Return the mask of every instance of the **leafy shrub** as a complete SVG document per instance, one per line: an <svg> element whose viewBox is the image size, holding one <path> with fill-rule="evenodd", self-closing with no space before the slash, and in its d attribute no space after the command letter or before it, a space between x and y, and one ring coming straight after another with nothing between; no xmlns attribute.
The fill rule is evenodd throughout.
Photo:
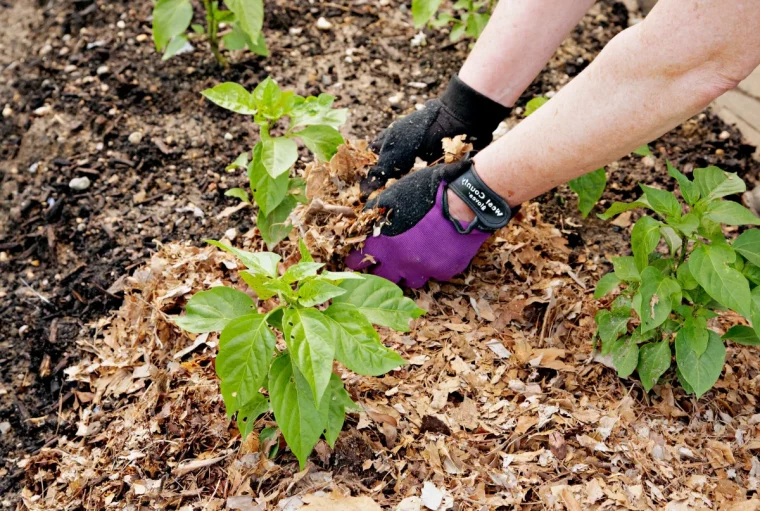
<svg viewBox="0 0 760 511"><path fill-rule="evenodd" d="M672 365L674 343L677 378L686 391L701 396L714 385L722 372L726 351L721 336L706 326L708 320L717 316L718 311L730 310L751 321L754 327L735 325L722 337L743 345L760 345L760 230L746 230L731 244L726 239L720 225L760 225L760 219L740 204L721 198L746 191L745 183L736 174L726 173L715 166L694 170L693 182L668 162L668 174L677 180L685 206L672 192L641 185L644 195L633 203L614 203L600 218L606 219L635 208L646 208L659 217L643 216L635 223L631 235L632 256L612 257L614 271L601 278L595 293L597 300L621 285L622 293L612 302L610 310L601 310L595 315L602 354L611 356L620 377L628 377L636 370L645 389L649 391ZM662 238L668 249L666 254L655 252Z"/></svg>
<svg viewBox="0 0 760 511"><path fill-rule="evenodd" d="M446 26L451 27L450 34L451 41L458 41L465 35L476 40L479 37L489 20L496 2L495 0L458 0L453 4L451 12L443 12L433 19L435 15L439 10L442 0L412 0L412 11L415 27L420 28L428 24L436 29Z"/></svg>
<svg viewBox="0 0 760 511"><path fill-rule="evenodd" d="M220 10L218 0L203 0L206 25L192 24L193 16L193 8L191 0L157 0L153 10L153 20L152 25L154 42L157 50L164 52L163 60L167 60L191 45L190 40L202 38L206 40L219 64L226 65L226 60L220 50L220 24L224 23L229 29L221 38L225 48L229 50L238 50L246 48L259 55L268 56L268 52L262 31L264 10L262 0L224 0L228 10ZM193 32L187 34L189 28Z"/></svg>
<svg viewBox="0 0 760 511"><path fill-rule="evenodd" d="M302 241L300 245L301 261L291 266L280 276L278 271L279 255L267 252L253 253L232 248L215 241L208 242L234 255L248 268L239 275L262 301L276 299L279 305L265 313L259 313L252 298L242 291L222 286L197 293L187 303L186 314L174 320L182 328L192 333L221 332L216 371L221 381L221 390L229 418L237 414L237 423L243 439L253 430L255 419L271 409L287 443L302 467L321 435L333 446L343 426L346 410L356 406L345 389L341 378L332 371L334 359L356 373L375 377L407 363L397 354L383 345L373 324L407 332L409 320L425 313L394 284L379 277L348 272L321 271L324 264L314 262ZM284 349L278 346L276 331L283 333ZM325 308L316 308L331 300L331 304Z"/></svg>
<svg viewBox="0 0 760 511"><path fill-rule="evenodd" d="M259 207L257 225L267 245L270 249L289 234L292 227L288 222L288 217L297 204L307 202L304 179L290 176L290 171L298 158L298 147L293 138L299 138L320 160L329 161L344 141L337 128L345 122L347 109L332 109L335 97L325 94L304 98L291 91L282 91L269 76L250 93L242 85L228 82L202 92L207 99L224 108L245 115L252 115L255 123L259 126L261 140L257 142L252 151L243 152L228 168L246 168L254 200ZM282 136L271 136L270 129L283 118L288 118L289 123ZM248 191L235 187L225 194L249 202Z"/></svg>

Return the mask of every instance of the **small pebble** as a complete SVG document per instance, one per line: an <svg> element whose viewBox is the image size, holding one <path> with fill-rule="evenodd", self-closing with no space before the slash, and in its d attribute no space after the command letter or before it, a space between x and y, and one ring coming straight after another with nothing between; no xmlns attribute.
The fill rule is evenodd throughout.
<svg viewBox="0 0 760 511"><path fill-rule="evenodd" d="M320 30L326 31L331 29L333 25L326 18L322 17L320 17L316 23L316 27Z"/></svg>
<svg viewBox="0 0 760 511"><path fill-rule="evenodd" d="M0 423L0 434L4 435L8 433L11 429L11 425L9 422L5 421Z"/></svg>
<svg viewBox="0 0 760 511"><path fill-rule="evenodd" d="M231 228L226 231L225 232L224 236L231 241L234 241L238 234L238 232L236 228Z"/></svg>
<svg viewBox="0 0 760 511"><path fill-rule="evenodd" d="M109 67L105 65L104 65L97 68L96 73L99 76L107 74L109 71Z"/></svg>
<svg viewBox="0 0 760 511"><path fill-rule="evenodd" d="M74 190L81 191L85 190L89 188L91 183L89 178L86 176L74 178L69 182L69 187Z"/></svg>
<svg viewBox="0 0 760 511"><path fill-rule="evenodd" d="M19 336L23 336L29 329L29 326L27 325L22 325L18 330L18 332Z"/></svg>
<svg viewBox="0 0 760 511"><path fill-rule="evenodd" d="M715 154L716 156L721 157L725 155L725 151L724 150L719 148L720 149L716 149Z"/></svg>
<svg viewBox="0 0 760 511"><path fill-rule="evenodd" d="M392 105L396 105L400 103L403 98L403 92L399 92L388 98L388 102Z"/></svg>
<svg viewBox="0 0 760 511"><path fill-rule="evenodd" d="M423 82L410 82L408 85L411 87L418 89L423 89L427 87L427 84Z"/></svg>
<svg viewBox="0 0 760 511"><path fill-rule="evenodd" d="M138 145L142 141L143 135L140 131L136 131L132 133L131 133L128 138L129 143L133 145Z"/></svg>
<svg viewBox="0 0 760 511"><path fill-rule="evenodd" d="M123 20L119 20L116 25L119 29L123 29L126 28L126 24Z"/></svg>
<svg viewBox="0 0 760 511"><path fill-rule="evenodd" d="M40 163L41 162L36 162L30 165L28 170L30 174L35 174L39 167Z"/></svg>
<svg viewBox="0 0 760 511"><path fill-rule="evenodd" d="M44 105L34 110L33 113L38 116L42 116L46 115L52 111L52 108L48 105Z"/></svg>
<svg viewBox="0 0 760 511"><path fill-rule="evenodd" d="M731 135L730 134L728 131L723 131L719 134L718 138L721 140L725 140L729 139Z"/></svg>
<svg viewBox="0 0 760 511"><path fill-rule="evenodd" d="M6 118L10 117L13 115L13 111L10 105L5 105L2 112L3 117Z"/></svg>
<svg viewBox="0 0 760 511"><path fill-rule="evenodd" d="M77 70L77 66L72 64L71 64L64 66L64 72L67 73L71 73Z"/></svg>
<svg viewBox="0 0 760 511"><path fill-rule="evenodd" d="M426 44L426 35L421 31L415 35L412 39L410 43L412 47L418 47L425 46Z"/></svg>
<svg viewBox="0 0 760 511"><path fill-rule="evenodd" d="M140 34L135 37L136 41L141 43L142 42L146 41L149 37L147 34Z"/></svg>
<svg viewBox="0 0 760 511"><path fill-rule="evenodd" d="M302 27L291 27L289 30L289 34L292 35L299 35L302 33L303 29Z"/></svg>
<svg viewBox="0 0 760 511"><path fill-rule="evenodd" d="M231 133L227 132L226 134L225 132L224 138L226 141L230 141L234 139L233 135Z"/></svg>
<svg viewBox="0 0 760 511"><path fill-rule="evenodd" d="M51 45L49 44L45 44L39 51L39 55L42 56L49 54L52 50L53 49Z"/></svg>

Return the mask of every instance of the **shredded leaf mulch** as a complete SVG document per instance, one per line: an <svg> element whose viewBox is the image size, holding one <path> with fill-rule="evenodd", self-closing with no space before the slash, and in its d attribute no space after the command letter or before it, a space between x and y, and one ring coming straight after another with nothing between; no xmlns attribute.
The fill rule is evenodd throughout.
<svg viewBox="0 0 760 511"><path fill-rule="evenodd" d="M215 248L173 243L162 246L150 261L124 281L125 300L118 312L97 322L97 335L79 340L83 358L64 372L79 384L74 405L61 411L79 430L17 463L28 473L21 500L29 510L119 509L362 510L481 510L541 507L551 509L758 509L760 418L757 405L760 359L757 349L729 345L726 368L716 387L698 402L667 379L647 396L635 380L622 380L593 353L594 314L601 305L592 298L594 284L607 265L585 247L569 248L567 233L542 218L538 203L525 206L514 223L498 232L459 281L433 283L413 296L428 313L414 322L409 334L380 330L384 343L400 352L410 364L379 378L361 377L335 366L363 411L350 416L334 451L321 440L303 472L280 438L260 442L257 432L275 425L270 414L259 420L255 432L242 442L234 422L227 419L214 370L218 334L185 334L171 321L193 293L221 284L247 289L237 278L238 261ZM361 240L354 235L379 218L361 218L355 177L374 161L362 143L344 146L330 165L312 166L306 173L321 205L295 213L297 227L282 247L286 266L297 261L296 240L304 238L318 258L337 266L340 256ZM248 250L264 249L254 229L235 242Z"/></svg>

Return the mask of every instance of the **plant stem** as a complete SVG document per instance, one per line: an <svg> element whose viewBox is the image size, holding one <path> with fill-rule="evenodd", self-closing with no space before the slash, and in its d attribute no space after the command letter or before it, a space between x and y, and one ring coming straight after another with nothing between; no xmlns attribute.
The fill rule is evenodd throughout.
<svg viewBox="0 0 760 511"><path fill-rule="evenodd" d="M221 53L219 49L218 38L218 22L216 19L211 0L203 0L206 13L206 17L208 40L213 54L220 65L227 67L228 63L224 56Z"/></svg>
<svg viewBox="0 0 760 511"><path fill-rule="evenodd" d="M682 239L682 243L681 250L679 256L679 260L677 268L678 267L679 267L684 263L687 249L688 247L688 239L689 238L685 237Z"/></svg>

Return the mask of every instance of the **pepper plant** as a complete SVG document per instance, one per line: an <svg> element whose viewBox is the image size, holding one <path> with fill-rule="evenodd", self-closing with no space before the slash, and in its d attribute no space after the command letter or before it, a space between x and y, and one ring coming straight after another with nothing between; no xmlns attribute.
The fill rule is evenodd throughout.
<svg viewBox="0 0 760 511"><path fill-rule="evenodd" d="M356 407L338 375L332 372L334 359L357 374L378 376L407 363L395 352L384 346L373 325L380 325L399 331L408 331L410 320L425 313L393 283L379 277L348 272L323 271L324 264L315 262L301 240L300 244L301 260L280 274L278 270L280 255L268 252L252 253L236 249L215 241L208 242L235 255L247 268L239 276L256 294L260 305L265 302L274 306L262 313L248 293L229 287L221 286L197 293L187 302L186 315L174 319L183 330L195 333L221 332L215 370L221 381L221 391L229 418L235 415L243 439L252 432L257 417L272 410L278 426L302 468L321 435L333 447L343 425L346 410ZM276 331L283 335L280 343Z"/></svg>
<svg viewBox="0 0 760 511"><path fill-rule="evenodd" d="M260 138L251 151L243 152L227 169L246 168L254 201L258 206L257 225L265 242L270 249L286 237L292 228L288 221L288 217L297 204L306 202L305 181L301 178L290 176L290 172L298 157L298 146L294 140L299 138L310 151L320 160L329 161L344 140L337 128L346 121L347 109L332 109L335 97L325 94L303 98L291 91L284 91L268 76L250 93L241 85L229 82L218 85L202 92L203 96L223 108L242 114L252 116L260 131ZM248 192L240 188L234 188L225 193L247 202L249 198ZM274 135L270 130L280 121L287 118L288 122L281 136Z"/></svg>
<svg viewBox="0 0 760 511"><path fill-rule="evenodd" d="M628 377L636 370L645 390L649 391L672 365L674 347L677 378L686 391L700 397L713 386L720 376L726 356L725 339L746 345L760 345L760 230L746 230L730 243L723 233L722 226L760 225L760 219L740 204L723 198L744 192L747 185L735 174L727 173L715 166L695 169L692 181L668 162L668 172L678 183L683 200L679 201L674 193L641 184L644 195L632 203L615 203L599 218L606 219L635 208L645 208L653 214L640 217L631 231L632 256L612 257L614 271L601 278L595 292L597 300L620 286L622 290L609 309L599 310L595 317L602 354L611 356L620 377ZM722 337L708 326L708 321L727 309L750 321L753 326L735 325ZM661 240L665 240L666 252L657 252Z"/></svg>
<svg viewBox="0 0 760 511"><path fill-rule="evenodd" d="M451 26L450 41L458 41L465 35L473 39L477 39L483 31L491 16L496 0L457 0L453 5L450 12L442 12L435 16L440 8L441 0L412 0L412 11L415 28L421 28L427 24L435 28Z"/></svg>
<svg viewBox="0 0 760 511"><path fill-rule="evenodd" d="M196 39L205 39L219 64L227 66L227 61L221 52L220 40L226 50L238 50L246 48L259 55L265 56L269 55L262 31L264 10L262 0L225 0L226 9L220 9L220 1L203 0L202 4L205 12L205 26L193 23L193 6L191 0L157 0L154 6L152 26L154 42L157 50L164 52L162 60L166 60L188 48L192 48L190 41ZM219 33L222 27L227 27L224 34Z"/></svg>

